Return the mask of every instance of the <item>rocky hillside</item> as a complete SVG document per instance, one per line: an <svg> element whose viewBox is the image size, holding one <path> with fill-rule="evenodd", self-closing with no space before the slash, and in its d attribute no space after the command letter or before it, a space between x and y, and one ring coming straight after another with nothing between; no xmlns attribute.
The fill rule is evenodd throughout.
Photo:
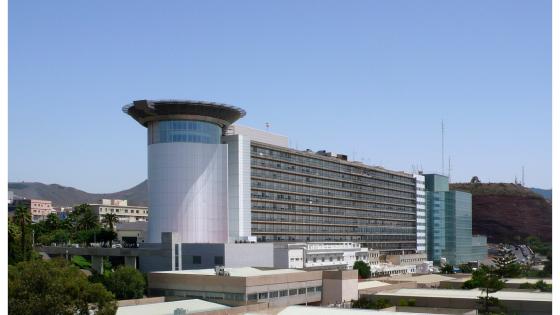
<svg viewBox="0 0 560 315"><path fill-rule="evenodd" d="M129 189L118 192L102 194L94 194L85 192L72 187L67 187L56 184L47 185L42 183L34 182L16 182L8 183L8 189L14 192L14 196L32 199L52 200L54 206L71 206L82 203L93 203L105 198L110 199L124 199L128 200L129 204L133 205L148 206L147 181L143 182Z"/></svg>
<svg viewBox="0 0 560 315"><path fill-rule="evenodd" d="M531 235L539 237L542 241L551 241L552 233L552 203L531 190L520 185L503 183L491 183L487 184L479 183L459 183L450 185L450 189L469 192L473 194L473 234L487 235L489 243L515 241Z"/></svg>

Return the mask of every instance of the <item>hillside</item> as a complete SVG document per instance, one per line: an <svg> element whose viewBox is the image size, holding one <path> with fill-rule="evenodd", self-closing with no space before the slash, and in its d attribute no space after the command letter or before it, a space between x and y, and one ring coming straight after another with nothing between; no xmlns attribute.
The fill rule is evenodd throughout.
<svg viewBox="0 0 560 315"><path fill-rule="evenodd" d="M473 234L488 235L488 243L494 243L519 240L531 235L536 236L545 241L551 241L552 231L552 207L550 202L534 191L520 185L504 183L475 184L467 183L450 184L450 189L469 192L473 194Z"/></svg>
<svg viewBox="0 0 560 315"><path fill-rule="evenodd" d="M546 199L550 201L552 201L552 191L551 189L547 189L531 188L531 190L540 195Z"/></svg>
<svg viewBox="0 0 560 315"><path fill-rule="evenodd" d="M124 199L128 200L129 204L133 205L148 206L147 181L143 182L129 189L114 193L94 194L85 192L72 187L67 187L56 184L47 185L42 183L34 182L16 182L8 183L8 189L14 192L15 196L33 199L38 199L51 200L54 206L71 206L82 203L92 203L97 202L101 199L105 198L110 199Z"/></svg>

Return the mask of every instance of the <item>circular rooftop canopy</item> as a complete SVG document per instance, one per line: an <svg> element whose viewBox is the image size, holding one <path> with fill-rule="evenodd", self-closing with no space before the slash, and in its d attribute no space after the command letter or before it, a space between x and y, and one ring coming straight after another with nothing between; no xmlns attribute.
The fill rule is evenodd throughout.
<svg viewBox="0 0 560 315"><path fill-rule="evenodd" d="M186 100L138 100L130 104L126 105L122 108L123 112L131 116L142 125L147 127L149 121L170 120L196 120L212 122L223 127L228 126L240 118L245 116L246 112L240 108L224 104L210 102Z"/></svg>

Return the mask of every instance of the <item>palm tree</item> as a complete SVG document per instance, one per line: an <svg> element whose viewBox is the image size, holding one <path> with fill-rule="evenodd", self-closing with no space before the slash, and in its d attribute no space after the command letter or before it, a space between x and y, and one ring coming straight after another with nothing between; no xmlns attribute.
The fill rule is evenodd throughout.
<svg viewBox="0 0 560 315"><path fill-rule="evenodd" d="M113 231L116 224L119 223L119 218L116 214L110 213L108 213L104 215L101 222L109 227L110 230Z"/></svg>
<svg viewBox="0 0 560 315"><path fill-rule="evenodd" d="M102 219L102 223L109 227L110 232L114 232L114 226L119 222L119 218L116 214L110 213L108 213L104 215ZM112 239L113 241L112 237L109 241L109 246L112 247Z"/></svg>
<svg viewBox="0 0 560 315"><path fill-rule="evenodd" d="M32 221L30 212L28 208L21 205L16 208L13 219L15 223L19 225L21 236L21 248L23 260L27 260L28 256L27 252L26 239L26 235L28 228L31 224Z"/></svg>
<svg viewBox="0 0 560 315"><path fill-rule="evenodd" d="M88 208L79 216L77 224L78 229L83 230L90 230L95 229L98 227L99 221L98 216L94 214L92 210Z"/></svg>

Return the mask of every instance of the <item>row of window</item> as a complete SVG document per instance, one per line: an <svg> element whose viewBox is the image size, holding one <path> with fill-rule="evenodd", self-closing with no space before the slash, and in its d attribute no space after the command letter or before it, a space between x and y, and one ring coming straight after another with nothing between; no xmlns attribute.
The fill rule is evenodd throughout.
<svg viewBox="0 0 560 315"><path fill-rule="evenodd" d="M168 121L157 121L151 122L148 128L148 144L182 142L188 142L212 144L216 144L220 143L222 130L218 125L209 122L180 120L176 121L170 120Z"/></svg>
<svg viewBox="0 0 560 315"><path fill-rule="evenodd" d="M350 182L350 184L354 183L358 186L368 186L372 188L371 192L376 192L390 194L401 191L406 191L410 192L414 195L416 191L415 186L401 184L388 181L371 178L365 178L347 173L343 173L307 167L283 162L273 161L257 157L251 157L251 167L261 167L275 169L306 176L327 178L335 181L345 183Z"/></svg>
<svg viewBox="0 0 560 315"><path fill-rule="evenodd" d="M396 197L414 199L414 194L394 191L389 193L385 192L380 192L377 188L375 194L369 193L362 193L354 191L340 190L325 188L316 188L308 185L304 186L300 185L275 182L256 179L251 180L252 188L273 190L312 195L343 198L359 200L370 200L375 201L377 196Z"/></svg>
<svg viewBox="0 0 560 315"><path fill-rule="evenodd" d="M267 179L273 179L287 181L293 183L299 183L307 185L311 185L328 188L332 188L344 190L349 190L370 193L374 194L379 187L387 188L391 188L389 184L381 182L377 183L362 183L338 180L319 178L309 175L309 176L299 173L290 173L283 171L277 171L272 169L268 169L258 166L253 165L251 169L251 176L264 178ZM415 193L414 189L410 189L406 192Z"/></svg>
<svg viewBox="0 0 560 315"><path fill-rule="evenodd" d="M358 201L321 197L313 195L294 195L286 193L281 193L265 191L261 191L256 189L251 189L251 197L254 199L259 199L279 201L302 203L311 204L333 206L357 208L369 210L374 208L376 206L372 202ZM413 211L416 211L414 201L410 200L402 200L386 197L375 197L377 203L406 203L415 207L409 208Z"/></svg>
<svg viewBox="0 0 560 315"><path fill-rule="evenodd" d="M109 208L106 208L100 207L99 210L101 212L121 213L121 209L123 213L128 213L135 214L133 213L140 214L147 214L148 212L148 210L130 209Z"/></svg>
<svg viewBox="0 0 560 315"><path fill-rule="evenodd" d="M330 226L300 225L284 224L252 223L252 232L258 234L294 233L303 234L311 233L316 234L324 234L324 236L328 236L328 234L339 234L347 237L350 234L358 235L361 240L371 237L378 241L416 240L416 233L415 228L398 228L403 230L393 232L393 234L386 234L389 232L376 232L370 231L376 228L368 227L360 227L356 228L352 227Z"/></svg>
<svg viewBox="0 0 560 315"><path fill-rule="evenodd" d="M269 233L282 232L287 233L287 232L310 233L330 233L367 234L375 234L380 235L381 238L388 239L392 236L398 235L413 235L415 240L416 234L416 227L385 227L363 226L359 226L355 227L347 226L319 225L289 224L291 223L280 224L259 222L257 223L253 223L253 232ZM395 234L396 235L391 235L387 233Z"/></svg>
<svg viewBox="0 0 560 315"><path fill-rule="evenodd" d="M399 176L394 174L376 171L367 168L350 165L346 163L330 161L319 158L315 158L283 151L261 147L252 144L251 150L254 156L263 157L268 157L276 159L284 160L289 162L302 164L336 171L338 172L358 174L375 178L396 181L408 184L415 184L414 178L405 176Z"/></svg>
<svg viewBox="0 0 560 315"><path fill-rule="evenodd" d="M299 214L274 213L270 212L259 212L258 210L251 212L252 221L261 221L284 222L300 223L321 224L355 225L402 227L412 227L416 226L412 219L408 221L381 220L372 213L367 213L368 217L343 217L323 216Z"/></svg>
<svg viewBox="0 0 560 315"><path fill-rule="evenodd" d="M416 213L415 208L402 207L390 205L376 204L371 204L372 208L371 209L357 210L351 210L343 208L332 208L328 206L309 203L298 204L292 203L284 203L276 201L274 202L268 202L265 200L254 200L252 202L252 207L255 209L268 210L291 211L325 214L347 216L366 217L370 216L368 213L376 213L372 216L381 216L381 213L391 213L412 215Z"/></svg>
<svg viewBox="0 0 560 315"><path fill-rule="evenodd" d="M301 295L306 295L310 294L321 293L323 287L319 286L313 286L315 287L300 288L296 289L282 290L277 291L263 292L251 294L247 294L247 301L265 300L281 298L290 296Z"/></svg>

